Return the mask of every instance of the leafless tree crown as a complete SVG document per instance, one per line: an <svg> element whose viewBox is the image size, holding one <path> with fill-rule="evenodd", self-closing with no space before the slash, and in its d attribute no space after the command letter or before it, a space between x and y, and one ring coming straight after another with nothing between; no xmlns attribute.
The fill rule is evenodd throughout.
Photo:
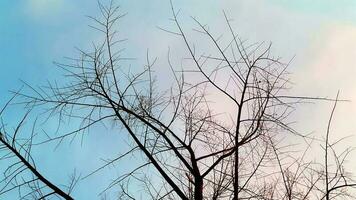
<svg viewBox="0 0 356 200"><path fill-rule="evenodd" d="M193 18L196 25L195 29L210 47L202 52L185 31L179 20L178 12L172 7L172 19L175 29L161 29L181 39L190 58L184 58L184 67L175 67L169 51L167 66L172 70L172 86L163 91L159 76L163 74L154 72L156 59L152 59L147 52L147 63L143 68L133 69L122 64L126 58L122 56L121 44L123 40L119 37L116 25L124 15L113 2L108 6L99 5L101 17L91 19L96 23L92 27L103 35L103 41L93 45L91 51L80 50L80 57L71 60L70 64L56 64L66 72L64 84L49 84L45 87L37 88L28 85L32 92L18 94L28 107L45 106L50 117L56 116L60 119L76 119L81 121L79 128L70 132L61 134L39 143L56 142L60 143L79 135L91 127L101 123L111 123L118 134L129 136L132 147L118 157L111 160L88 176L92 175L113 163L124 164L119 161L130 155L138 155L143 160L135 168L112 181L104 192L115 189L120 191L119 199L137 199L137 187L142 186L147 199L235 199L285 199L294 200L348 198L353 197L349 189L355 186L351 175L343 168L350 148L339 154L335 150L335 143L330 142L330 127L334 110L339 99L316 98L289 95L290 84L287 70L289 63L271 55L271 44L259 43L249 43L241 39L234 30L230 20L224 12L226 31L224 37L214 35L208 26ZM0 194L27 186L30 193L19 195L24 198L28 195L43 199L54 196L70 199L71 186L66 190L62 190L43 177L36 169L30 155L33 137L21 143L17 137L17 130L12 135L1 128L0 149L3 154L2 161L9 159L13 162L5 171ZM318 100L335 102L324 141L318 140L294 130L290 116L296 105L304 102ZM312 142L323 144L324 159L320 161L309 161L307 156ZM286 138L297 138L305 142L306 150L295 152L293 147ZM226 112L216 108L227 108Z"/></svg>

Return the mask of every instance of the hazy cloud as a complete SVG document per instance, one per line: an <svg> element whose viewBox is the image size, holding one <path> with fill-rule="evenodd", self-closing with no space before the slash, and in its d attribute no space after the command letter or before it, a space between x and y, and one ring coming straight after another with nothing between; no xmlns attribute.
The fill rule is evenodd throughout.
<svg viewBox="0 0 356 200"><path fill-rule="evenodd" d="M25 12L29 15L33 17L43 17L55 14L56 13L64 6L64 1L62 0L28 0L25 6Z"/></svg>

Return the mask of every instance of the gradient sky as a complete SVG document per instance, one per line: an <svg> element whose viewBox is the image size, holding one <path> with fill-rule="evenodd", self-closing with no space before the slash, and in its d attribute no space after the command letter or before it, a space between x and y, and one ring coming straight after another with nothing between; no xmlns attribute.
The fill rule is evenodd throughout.
<svg viewBox="0 0 356 200"><path fill-rule="evenodd" d="M187 31L193 27L190 16L197 17L202 23L207 24L216 33L224 33L225 27L222 9L234 20L233 25L242 38L257 42L268 41L273 42L273 53L288 60L295 56L290 68L295 94L328 97L334 97L339 89L342 98L353 100L349 103L343 103L338 106L333 127L335 139L356 133L356 86L355 82L356 68L356 2L352 0L300 0L296 1L284 0L180 0L174 1L176 9L181 9L181 22ZM90 22L86 15L95 16L99 15L96 0L1 0L0 5L0 106L4 103L10 95L8 91L17 89L22 86L21 79L33 85L43 85L48 80L61 80L61 74L54 65L52 61L63 61L65 57L74 57L78 54L73 47L88 48L92 41L98 40L98 34L87 26ZM141 1L137 0L117 0L127 14L118 27L122 38L129 39L125 44L127 56L137 58L132 66L142 66L141 59L145 58L146 50L150 49L150 54L162 59L157 76L162 75L169 68L164 64L169 46L178 55L185 55L182 51L184 44L178 39L160 30L156 27L171 27L168 19L171 15L169 0L161 0ZM55 151L50 146L46 152L40 149L34 152L38 167L51 181L65 184L69 176L76 167L77 172L85 175L100 165L99 158L109 158L120 153L120 147L124 146L123 137L116 133L107 133L94 129L84 141L84 145L66 144ZM314 131L321 134L325 129L331 106L329 103L319 103L300 107L295 116L301 130L308 132ZM112 176L104 171L98 175L80 182L73 196L78 199L98 199L97 195ZM22 113L21 108L13 108L14 112L7 113L5 121L18 121L18 113ZM120 174L121 169L131 167L123 161L115 173ZM356 138L352 138L348 143L356 147ZM348 163L356 170L356 161ZM97 149L98 145L104 148ZM51 124L45 125L50 128Z"/></svg>

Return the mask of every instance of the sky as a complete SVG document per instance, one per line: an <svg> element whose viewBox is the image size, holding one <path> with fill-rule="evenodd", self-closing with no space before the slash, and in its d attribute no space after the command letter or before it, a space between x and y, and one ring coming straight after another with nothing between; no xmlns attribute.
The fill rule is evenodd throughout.
<svg viewBox="0 0 356 200"><path fill-rule="evenodd" d="M355 64L356 50L356 2L352 0L301 0L297 1L281 0L181 0L172 1L177 9L181 9L180 20L186 30L190 30L193 26L190 16L194 16L217 33L225 29L223 10L233 19L232 25L242 38L258 42L266 41L273 43L273 53L288 60L294 57L290 67L292 81L294 85L292 92L299 95L326 97L334 97L339 89L341 98L351 100L338 105L332 129L336 139L356 133L356 86L355 82L356 68ZM86 16L98 16L97 0L29 0L23 1L1 0L0 8L0 106L11 96L9 91L16 90L22 86L24 81L32 85L45 85L47 80L61 80L62 72L52 63L64 61L66 57L74 57L79 55L75 48L88 49L93 41L97 41L101 37L87 25L93 23ZM157 27L171 27L170 16L171 18L170 4L168 0L141 1L137 0L116 0L123 12L128 14L121 21L118 29L121 37L126 39L125 52L128 57L136 58L132 66L140 66L148 49L150 54L162 60L157 76L163 76L169 69L163 64L169 47L178 55L183 55L184 44L175 37L158 29ZM83 145L65 144L55 150L48 145L48 151L38 150L34 152L38 168L49 179L54 182L66 183L68 177L75 169L84 175L101 165L100 158L109 158L120 153L120 149L126 139L118 133L95 130L86 137ZM332 104L324 102L298 107L295 117L303 131L322 134L325 130ZM98 175L82 180L73 194L77 199L98 199L97 195L110 178L110 173L103 172ZM18 121L19 113L23 113L22 109L15 106L6 115L6 121ZM121 168L130 168L128 163L119 166L115 173L120 173ZM346 144L356 146L356 138L351 138ZM356 161L347 163L356 170ZM45 124L51 129L51 124ZM97 149L97 145L104 148Z"/></svg>

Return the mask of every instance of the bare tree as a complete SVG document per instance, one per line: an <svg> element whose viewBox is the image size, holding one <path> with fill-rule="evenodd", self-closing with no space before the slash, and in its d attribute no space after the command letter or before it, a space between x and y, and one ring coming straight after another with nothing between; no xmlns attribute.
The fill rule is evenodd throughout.
<svg viewBox="0 0 356 200"><path fill-rule="evenodd" d="M191 41L172 6L172 20L176 30L161 29L180 38L186 48L189 58L184 60L184 67L175 67L169 51L167 65L171 69L173 77L173 85L164 91L153 69L156 59L152 59L147 52L147 64L141 69L132 69L121 64L126 58L122 57L120 47L121 41L116 30L116 24L125 15L112 3L106 7L99 3L101 14L100 18L92 18L96 25L91 26L103 35L102 43L94 44L91 51L80 50L80 56L68 64L57 63L66 73L66 82L61 87L58 83L39 88L29 87L33 93L20 93L28 107L45 106L50 116L56 113L59 119L81 119L80 126L71 132L62 134L42 142L61 142L67 138L73 137L99 123L113 123L116 130L122 134L128 135L132 143L130 148L120 156L112 160L93 172L89 176L129 155L145 156L142 162L131 171L117 178L108 185L107 190L117 188L121 191L119 199L136 199L135 194L130 191L129 185L141 183L150 199L235 199L328 199L338 195L352 195L345 190L354 186L352 179L343 169L343 163L349 150L338 156L329 141L329 127L326 135L325 148L325 164L319 164L309 161L305 157L307 150L297 155L293 150L293 146L282 141L286 137L303 139L308 147L314 139L308 135L300 133L293 128L289 117L297 104L307 101L323 100L337 103L338 99L318 98L289 95L288 63L271 55L271 44L257 43L250 44L240 38L234 31L227 15L224 13L228 38L216 36L203 24L196 19L191 19L197 24L195 29L211 47L202 52ZM53 190L57 195L70 199L66 194L48 182L32 169L33 164L24 164L35 176ZM222 113L214 108L216 103L232 105L227 112ZM23 163L31 158L21 160L13 144L8 146L6 140L1 140ZM331 152L334 156L336 165L332 174L328 158Z"/></svg>
<svg viewBox="0 0 356 200"><path fill-rule="evenodd" d="M332 121L336 107L339 94L338 93L334 104L330 116L327 127L326 134L324 150L324 158L325 156L324 162L325 162L324 166L325 170L324 171L325 189L322 198L327 200L332 199L339 196L344 197L344 196L349 197L355 197L350 194L346 192L348 188L356 186L356 185L349 172L345 169L344 165L347 157L353 149L351 147L345 148L342 152L338 154L335 149L335 146L346 138L343 138L335 142L331 143L330 138L331 127ZM328 159L333 158L333 163L332 165Z"/></svg>
<svg viewBox="0 0 356 200"><path fill-rule="evenodd" d="M5 163L7 166L3 173L3 177L0 181L0 196L3 196L14 191L17 191L19 199L48 199L52 197L62 198L68 200L74 199L69 195L73 188L77 180L74 176L71 183L68 187L66 192L58 187L40 173L37 169L34 160L31 156L31 152L33 144L33 139L35 136L35 127L36 123L34 123L28 139L19 137L23 125L29 113L28 111L20 121L12 133L7 132L6 125L3 120L1 120L2 124L0 128L0 163ZM5 110L16 95L14 95L0 111L0 118Z"/></svg>

